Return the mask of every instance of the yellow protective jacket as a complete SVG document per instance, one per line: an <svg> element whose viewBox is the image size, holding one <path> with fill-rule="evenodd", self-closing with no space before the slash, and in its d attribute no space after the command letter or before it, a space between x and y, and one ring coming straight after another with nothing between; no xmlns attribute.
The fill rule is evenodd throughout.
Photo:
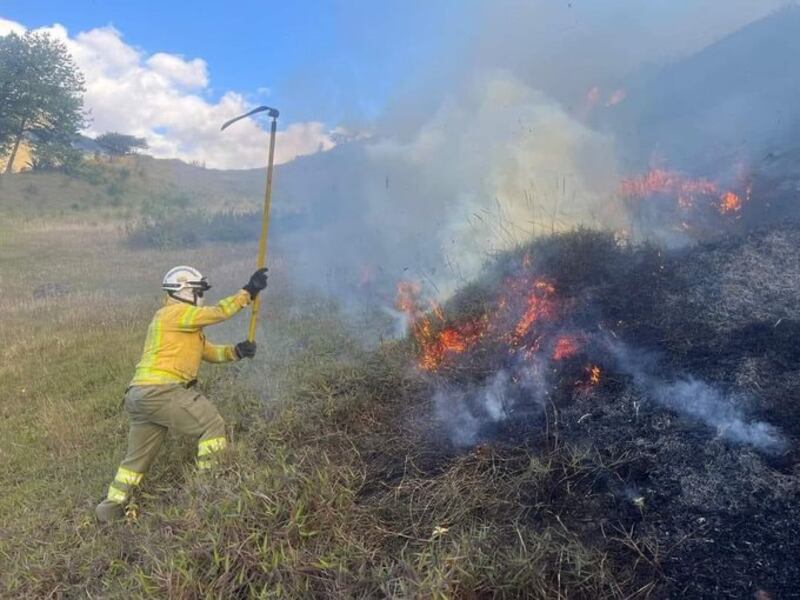
<svg viewBox="0 0 800 600"><path fill-rule="evenodd" d="M203 332L203 327L221 322L230 318L251 302L248 291L242 290L237 293L220 301L217 305L206 307L197 307L168 297L163 307L157 311L148 328L143 355L137 367L130 385L153 385L186 383L195 379L201 360L217 363L237 360L233 345L216 345L207 341Z"/></svg>

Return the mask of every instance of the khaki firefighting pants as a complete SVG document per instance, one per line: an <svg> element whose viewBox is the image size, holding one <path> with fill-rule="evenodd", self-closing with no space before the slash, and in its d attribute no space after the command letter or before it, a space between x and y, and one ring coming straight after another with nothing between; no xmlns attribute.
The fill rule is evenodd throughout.
<svg viewBox="0 0 800 600"><path fill-rule="evenodd" d="M122 513L121 509L128 499L133 488L139 485L159 450L169 430L198 438L197 464L200 469L212 467L216 453L226 448L225 424L214 405L195 389L176 385L132 386L125 394L124 403L130 418L127 453L109 487L107 498L97 508L97 515L103 519L111 513Z"/></svg>

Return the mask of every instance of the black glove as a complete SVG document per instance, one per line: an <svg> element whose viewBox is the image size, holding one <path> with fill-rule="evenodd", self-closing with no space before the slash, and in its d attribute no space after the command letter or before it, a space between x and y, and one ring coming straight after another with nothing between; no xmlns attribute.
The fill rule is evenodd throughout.
<svg viewBox="0 0 800 600"><path fill-rule="evenodd" d="M235 353L238 359L247 358L251 358L255 356L257 348L257 344L254 342L247 341L243 341L235 345Z"/></svg>
<svg viewBox="0 0 800 600"><path fill-rule="evenodd" d="M245 290L250 294L252 300L255 300L259 293L267 287L267 268L263 268L254 272L249 281L243 288Z"/></svg>

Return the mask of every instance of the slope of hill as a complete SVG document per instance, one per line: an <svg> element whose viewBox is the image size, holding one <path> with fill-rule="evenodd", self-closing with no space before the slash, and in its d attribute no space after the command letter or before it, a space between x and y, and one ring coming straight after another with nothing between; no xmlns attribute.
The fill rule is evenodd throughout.
<svg viewBox="0 0 800 600"><path fill-rule="evenodd" d="M116 218L134 215L144 206L176 203L212 211L257 209L263 193L263 180L259 172L217 171L191 165L175 160L160 160L145 156L131 156L110 160L88 161L69 173L53 171L29 171L0 177L0 210L7 216L34 217L97 217Z"/></svg>
<svg viewBox="0 0 800 600"><path fill-rule="evenodd" d="M752 162L760 160L768 151L795 144L800 125L800 113L794 100L800 92L800 75L793 66L793 57L800 55L800 8L792 7L779 11L732 34L696 54L666 67L645 72L628 81L626 100L605 112L606 123L618 136L626 161L636 169L645 168L654 155L677 167L700 173L712 174L736 161Z"/></svg>
<svg viewBox="0 0 800 600"><path fill-rule="evenodd" d="M238 212L259 212L262 208L265 179L265 169L229 170L210 169L176 160L158 159L142 155L89 161L69 173L54 171L25 171L0 178L0 212L7 217L76 218L126 219L140 215L143 210L162 208L198 209L211 213L231 211ZM347 190L331 189L330 184L348 180L348 173L364 167L358 159L359 149L346 147L298 159L286 164L276 166L273 210L276 217L304 216L311 224L332 223L334 219L347 219L351 210L327 199L347 197Z"/></svg>

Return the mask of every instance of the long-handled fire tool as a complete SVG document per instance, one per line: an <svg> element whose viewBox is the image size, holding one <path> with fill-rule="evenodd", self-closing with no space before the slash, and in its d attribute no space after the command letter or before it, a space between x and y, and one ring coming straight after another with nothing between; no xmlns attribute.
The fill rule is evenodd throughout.
<svg viewBox="0 0 800 600"><path fill-rule="evenodd" d="M221 131L225 129L234 123L249 116L266 111L272 119L271 123L267 173L262 222L257 261L257 269L264 268L266 262L267 242L270 219L271 199L274 159L274 153L276 136L277 120L279 113L277 109L266 106L261 106L222 124ZM253 303L250 319L247 339L252 343L255 339L258 315L260 307L261 295L258 295Z"/></svg>

